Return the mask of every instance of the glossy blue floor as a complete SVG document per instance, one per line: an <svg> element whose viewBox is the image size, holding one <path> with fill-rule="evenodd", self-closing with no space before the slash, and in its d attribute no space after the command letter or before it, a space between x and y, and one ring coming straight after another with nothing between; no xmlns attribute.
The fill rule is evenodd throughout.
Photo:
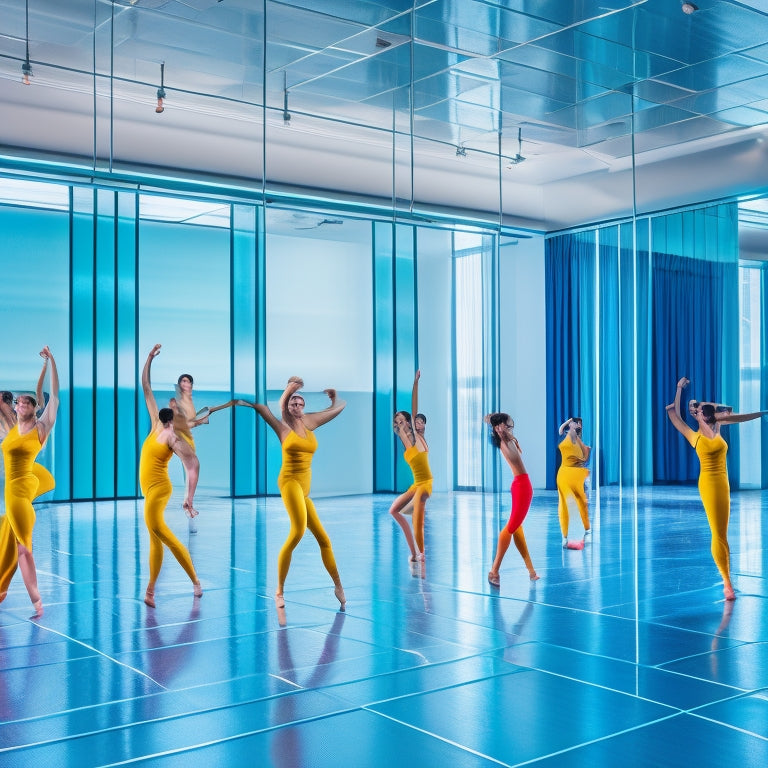
<svg viewBox="0 0 768 768"><path fill-rule="evenodd" d="M737 601L727 604L709 550L709 533L695 488L644 488L638 495L609 488L592 500L593 534L583 551L562 550L554 492L537 491L524 529L540 580L532 583L514 546L501 567L501 589L491 588L486 579L501 521L507 517L509 494L439 493L428 502L426 569L411 569L403 536L388 514L389 495L317 499L318 511L333 542L348 601L346 613L340 612L313 538L308 534L297 549L286 586L286 610L278 613L273 598L277 552L288 530L280 498L234 500L199 496L199 533L189 536L177 493L166 517L190 549L206 594L194 600L190 581L168 553L157 585L155 610L143 605L148 546L141 501L40 505L34 545L46 613L36 621L18 573L0 610L0 766L97 766L133 764L162 766L452 766L720 766L733 762L741 768L768 766L768 538L763 530L765 492L734 492L730 536Z"/></svg>

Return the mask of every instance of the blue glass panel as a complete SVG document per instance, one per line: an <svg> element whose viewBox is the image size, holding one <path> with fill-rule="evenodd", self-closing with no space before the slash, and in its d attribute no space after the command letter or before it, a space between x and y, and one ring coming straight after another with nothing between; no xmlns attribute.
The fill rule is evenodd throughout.
<svg viewBox="0 0 768 768"><path fill-rule="evenodd" d="M152 382L158 404L163 407L174 394L177 380L182 373L190 373L194 380L194 398L196 409L226 402L231 398L230 329L230 229L226 227L181 223L161 219L178 218L180 208L188 218L187 207L198 203L152 198L146 201L147 214L158 220L146 220L144 211L145 199L141 197L142 217L139 230L139 325L138 362L141 367L152 344L161 343L164 347L152 367ZM194 434L197 453L200 460L200 489L230 492L231 468L231 411L227 410L212 415L209 424L198 427ZM142 440L150 426L142 402L139 411L139 435ZM183 484L180 462L173 461L170 466L173 484Z"/></svg>
<svg viewBox="0 0 768 768"><path fill-rule="evenodd" d="M116 375L116 390L114 394L119 422L116 445L116 471L117 497L131 497L138 493L138 470L139 436L136 429L138 400L137 385L138 352L136 342L136 317L137 237L138 195L120 192L117 196L116 311L115 343Z"/></svg>
<svg viewBox="0 0 768 768"><path fill-rule="evenodd" d="M71 446L76 447L72 457L72 498L92 498L94 493L95 457L94 384L95 312L94 302L95 280L95 189L74 187L72 194L72 268L71 272L72 286L71 330L72 336L72 413Z"/></svg>
<svg viewBox="0 0 768 768"><path fill-rule="evenodd" d="M392 415L395 411L393 377L395 338L394 331L394 271L393 267L394 239L394 224L376 222L373 226L374 232L374 252L373 257L374 269L373 298L374 332L374 488L375 492L394 489L394 456L392 450Z"/></svg>
<svg viewBox="0 0 768 768"><path fill-rule="evenodd" d="M115 360L116 342L116 241L116 193L97 189L96 246L95 270L96 274L94 302L95 307L94 344L95 349L93 386L95 394L94 402L98 451L98 470L94 474L94 495L98 498L113 498L116 493L115 469L116 465Z"/></svg>
<svg viewBox="0 0 768 768"><path fill-rule="evenodd" d="M0 281L0 323L12 332L6 334L2 346L2 366L0 390L34 392L41 370L40 349L47 343L55 357L59 373L61 402L54 430L38 460L51 470L56 480L56 489L46 498L67 499L70 492L69 351L69 217L65 211L60 211L4 206L0 209L0 269L7 279ZM48 185L39 184L40 196L45 196ZM50 379L44 382L44 392L48 392Z"/></svg>

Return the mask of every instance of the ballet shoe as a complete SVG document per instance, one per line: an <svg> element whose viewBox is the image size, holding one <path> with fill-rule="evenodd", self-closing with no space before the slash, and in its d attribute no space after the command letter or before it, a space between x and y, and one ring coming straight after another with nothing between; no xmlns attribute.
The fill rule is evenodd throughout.
<svg viewBox="0 0 768 768"><path fill-rule="evenodd" d="M585 530L584 535L585 539L587 538L585 537L590 537L592 532L591 528Z"/></svg>
<svg viewBox="0 0 768 768"><path fill-rule="evenodd" d="M425 556L424 552L419 552L416 556L416 561L421 563L425 562Z"/></svg>
<svg viewBox="0 0 768 768"><path fill-rule="evenodd" d="M187 517L191 519L198 516L199 512L191 505L184 503L183 508Z"/></svg>
<svg viewBox="0 0 768 768"><path fill-rule="evenodd" d="M576 541L569 541L564 547L571 550L584 550L584 540L578 540Z"/></svg>
<svg viewBox="0 0 768 768"><path fill-rule="evenodd" d="M335 595L339 601L340 605L340 611L345 611L346 597L343 589L340 585L335 587L334 592Z"/></svg>
<svg viewBox="0 0 768 768"><path fill-rule="evenodd" d="M498 573L494 574L493 572L489 572L487 577L490 585L494 587L500 587L500 577Z"/></svg>
<svg viewBox="0 0 768 768"><path fill-rule="evenodd" d="M146 605L154 609L156 606L154 598L154 589L151 589L148 587L145 593L144 602Z"/></svg>
<svg viewBox="0 0 768 768"><path fill-rule="evenodd" d="M200 581L195 581L197 582L193 582L193 590L194 597L198 598L202 596L203 592L202 587Z"/></svg>
<svg viewBox="0 0 768 768"><path fill-rule="evenodd" d="M285 602L283 593L279 592L276 592L274 597L276 606L279 610L285 607Z"/></svg>

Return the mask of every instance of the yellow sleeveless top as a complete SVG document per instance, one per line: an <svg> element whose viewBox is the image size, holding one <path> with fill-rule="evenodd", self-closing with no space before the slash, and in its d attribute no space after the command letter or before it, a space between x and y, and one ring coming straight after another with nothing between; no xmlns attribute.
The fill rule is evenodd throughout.
<svg viewBox="0 0 768 768"><path fill-rule="evenodd" d="M567 467L576 467L583 468L584 455L580 447L568 438L559 443L559 448L562 458L562 466Z"/></svg>
<svg viewBox="0 0 768 768"><path fill-rule="evenodd" d="M142 493L146 495L147 490L157 484L170 482L167 467L173 452L169 446L159 442L153 430L147 437L143 443L140 456L139 477Z"/></svg>
<svg viewBox="0 0 768 768"><path fill-rule="evenodd" d="M427 451L420 451L415 445L408 447L404 453L404 458L413 472L414 482L415 485L423 484L432 481L433 478L429 464Z"/></svg>

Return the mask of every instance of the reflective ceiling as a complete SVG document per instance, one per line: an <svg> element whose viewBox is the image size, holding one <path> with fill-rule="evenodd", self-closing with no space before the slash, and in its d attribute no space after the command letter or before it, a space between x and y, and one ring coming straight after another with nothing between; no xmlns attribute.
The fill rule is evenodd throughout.
<svg viewBox="0 0 768 768"><path fill-rule="evenodd" d="M249 0L0 0L0 96L5 106L0 132L0 152L7 156L32 149L44 156L72 159L109 172L162 167L260 188L265 176L267 187L354 193L357 198L425 209L465 210L503 217L505 222L542 231L742 193L760 193L766 185L768 102L768 1L699 0L695 12L686 15L679 0L300 0L289 2ZM21 84L28 43L31 86ZM164 113L155 113L156 91L165 88Z"/></svg>

